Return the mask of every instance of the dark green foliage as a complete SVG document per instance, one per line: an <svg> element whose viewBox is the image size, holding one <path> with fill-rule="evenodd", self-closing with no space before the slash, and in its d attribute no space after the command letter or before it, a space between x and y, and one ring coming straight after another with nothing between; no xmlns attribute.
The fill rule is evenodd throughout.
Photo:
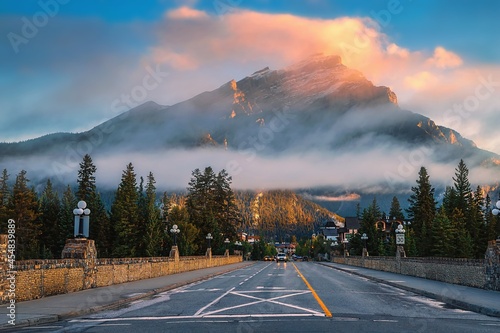
<svg viewBox="0 0 500 333"><path fill-rule="evenodd" d="M95 175L97 169L93 162L91 157L88 154L84 156L79 168L77 181L78 187L76 195L78 201L82 200L87 203L87 208L91 209L89 232L89 238L94 240L100 257L107 257L111 255L112 239L112 233L109 216L106 210L100 194L97 190L95 182L96 182Z"/></svg>
<svg viewBox="0 0 500 333"><path fill-rule="evenodd" d="M9 175L6 169L4 169L1 176L0 181L0 234L6 234L7 232L8 219L11 218L11 213L10 213L8 204L10 199L11 193L8 183Z"/></svg>
<svg viewBox="0 0 500 333"><path fill-rule="evenodd" d="M140 214L143 221L141 224L144 224L145 228L143 241L145 253L148 256L160 256L163 239L163 224L162 224L160 208L156 205L156 189L155 184L156 182L151 171L146 179L148 179L146 187L146 194L140 203Z"/></svg>
<svg viewBox="0 0 500 333"><path fill-rule="evenodd" d="M60 258L59 235L59 227L60 201L57 192L55 192L49 179L40 197L40 216L39 216L41 227L41 248L42 258Z"/></svg>
<svg viewBox="0 0 500 333"><path fill-rule="evenodd" d="M413 193L408 200L410 204L409 208L407 209L408 217L413 220L412 227L415 233L415 241L417 245L417 251L420 256L429 256L431 253L431 234L432 226L436 213L436 203L434 197L434 189L431 184L429 178L426 168L422 167L419 172L419 177L417 181L417 186L411 188Z"/></svg>
<svg viewBox="0 0 500 333"><path fill-rule="evenodd" d="M111 221L114 226L114 242L112 255L116 257L133 257L139 254L140 235L138 226L139 220L138 201L139 197L135 172L132 163L129 163L124 171L123 170L121 181L117 189L114 202L111 208Z"/></svg>
<svg viewBox="0 0 500 333"><path fill-rule="evenodd" d="M28 187L29 180L26 176L26 171L22 170L17 176L13 189L12 195L9 199L8 207L11 213L12 218L16 221L16 237L17 255L16 259L20 260L40 258L40 238L42 231L41 224L39 218L38 199L34 189Z"/></svg>
<svg viewBox="0 0 500 333"><path fill-rule="evenodd" d="M190 223L194 225L199 231L196 240L196 244L204 244L206 235L210 232L213 236L213 248L221 247L223 243L224 239L228 238L233 243L237 237L236 227L242 222L236 204L234 194L230 186L231 182L231 178L224 169L216 175L211 167L206 167L202 173L199 169L195 169L192 173L192 177L188 187L188 193L186 203Z"/></svg>
<svg viewBox="0 0 500 333"><path fill-rule="evenodd" d="M77 206L77 200L73 193L72 188L68 185L62 196L60 203L61 205L58 216L58 243L56 252L54 257L60 257L65 244L65 241L70 238L73 238L74 234L74 216L72 212ZM92 232L92 225L90 228L90 232ZM102 253L98 253L99 257Z"/></svg>

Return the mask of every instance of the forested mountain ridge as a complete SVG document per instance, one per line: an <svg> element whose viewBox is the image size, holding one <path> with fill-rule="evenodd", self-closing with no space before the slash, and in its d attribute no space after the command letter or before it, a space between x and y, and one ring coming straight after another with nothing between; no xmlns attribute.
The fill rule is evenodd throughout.
<svg viewBox="0 0 500 333"><path fill-rule="evenodd" d="M344 218L309 200L305 199L292 191L284 190L273 190L260 192L242 191L236 192L236 203L242 215L242 230L277 241L290 241L291 235L301 236L310 235L327 222L332 221L339 223L344 222Z"/></svg>

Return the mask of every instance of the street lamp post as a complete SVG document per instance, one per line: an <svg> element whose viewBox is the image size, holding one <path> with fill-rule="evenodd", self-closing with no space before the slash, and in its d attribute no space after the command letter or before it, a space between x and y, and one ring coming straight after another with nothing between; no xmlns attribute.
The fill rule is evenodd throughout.
<svg viewBox="0 0 500 333"><path fill-rule="evenodd" d="M211 240L213 239L213 235L212 237L211 233L208 233L206 237L206 238L208 242L208 248L211 248Z"/></svg>
<svg viewBox="0 0 500 333"><path fill-rule="evenodd" d="M362 257L368 256L368 253L366 243L368 239L368 235L367 237L366 233L363 233L361 237L362 241L363 239L364 245L362 255Z"/></svg>
<svg viewBox="0 0 500 333"><path fill-rule="evenodd" d="M240 241L236 241L235 244L236 247L238 251L238 253L239 255L241 251L240 250L241 245L242 247L242 243Z"/></svg>
<svg viewBox="0 0 500 333"><path fill-rule="evenodd" d="M206 253L206 256L211 260L212 255L211 246L211 240L213 239L213 235L212 237L211 233L208 233L206 237L207 241L208 241L208 245Z"/></svg>
<svg viewBox="0 0 500 333"><path fill-rule="evenodd" d="M402 257L400 256L406 257L405 250L404 251L405 237L405 229L404 229L402 224L399 224L396 230L395 229L396 237L396 243L397 247L396 256L398 258Z"/></svg>
<svg viewBox="0 0 500 333"><path fill-rule="evenodd" d="M229 256L228 244L230 243L229 239L227 237L224 241L225 245L225 256Z"/></svg>
<svg viewBox="0 0 500 333"><path fill-rule="evenodd" d="M174 246L177 246L176 239L178 233L180 233L180 230L176 224L174 224L170 230L171 234L172 233L174 237Z"/></svg>
<svg viewBox="0 0 500 333"><path fill-rule="evenodd" d="M348 256L346 248L347 248L347 243L348 245L349 241L347 238L345 238L342 240L344 251L344 259L347 255Z"/></svg>
<svg viewBox="0 0 500 333"><path fill-rule="evenodd" d="M77 205L79 207L73 210L74 218L74 238L89 238L89 221L90 209L86 208L87 206L86 201L79 201Z"/></svg>
<svg viewBox="0 0 500 333"><path fill-rule="evenodd" d="M500 214L500 200L498 200L496 204L496 209L495 207L492 211L492 214L496 216Z"/></svg>

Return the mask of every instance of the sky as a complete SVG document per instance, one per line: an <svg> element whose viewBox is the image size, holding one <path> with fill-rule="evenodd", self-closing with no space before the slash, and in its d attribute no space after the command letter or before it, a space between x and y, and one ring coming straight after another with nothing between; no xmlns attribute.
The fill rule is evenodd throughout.
<svg viewBox="0 0 500 333"><path fill-rule="evenodd" d="M165 105L172 105L205 91L213 90L232 79L239 80L264 67L279 69L317 53L340 55L345 65L359 70L376 85L388 86L396 93L400 107L428 116L438 124L453 128L482 148L500 154L499 118L500 104L500 19L500 2L493 0L466 1L420 0L198 0L144 0L140 1L98 0L14 0L0 2L0 142L12 142L29 139L56 132L79 132L88 130L99 124L149 100Z"/></svg>

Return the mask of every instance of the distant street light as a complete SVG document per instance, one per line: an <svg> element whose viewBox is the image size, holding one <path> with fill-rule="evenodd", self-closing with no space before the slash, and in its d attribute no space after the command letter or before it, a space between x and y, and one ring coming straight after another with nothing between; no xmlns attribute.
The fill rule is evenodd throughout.
<svg viewBox="0 0 500 333"><path fill-rule="evenodd" d="M211 240L213 239L213 235L212 237L211 233L208 233L206 237L206 238L208 242L208 248L211 248Z"/></svg>
<svg viewBox="0 0 500 333"><path fill-rule="evenodd" d="M176 224L174 224L172 228L171 230L170 228L170 232L173 234L174 238L174 246L177 246L176 241L177 234L180 233L180 230Z"/></svg>
<svg viewBox="0 0 500 333"><path fill-rule="evenodd" d="M86 201L78 201L77 208L73 210L74 218L74 238L89 238L89 221L90 209L86 208L87 206Z"/></svg>
<svg viewBox="0 0 500 333"><path fill-rule="evenodd" d="M228 238L227 238L224 240L225 246L226 251L228 249L228 245L230 242Z"/></svg>
<svg viewBox="0 0 500 333"><path fill-rule="evenodd" d="M363 257L368 255L366 244L366 242L368 239L368 237L366 233L363 233L361 237L362 241L363 239L364 244L363 251L362 255Z"/></svg>
<svg viewBox="0 0 500 333"><path fill-rule="evenodd" d="M346 257L346 249L347 245L349 242L350 241L346 238L345 237L342 241L344 249L344 257Z"/></svg>

